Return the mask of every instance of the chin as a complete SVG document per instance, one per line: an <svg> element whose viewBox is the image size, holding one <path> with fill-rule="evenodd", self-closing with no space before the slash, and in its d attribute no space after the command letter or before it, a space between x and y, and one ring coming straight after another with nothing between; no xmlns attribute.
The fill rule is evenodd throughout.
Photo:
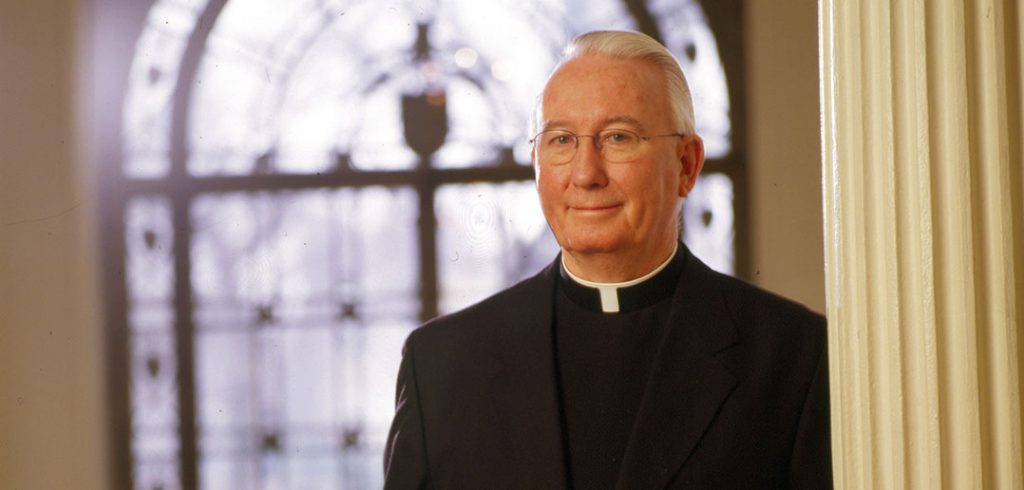
<svg viewBox="0 0 1024 490"><path fill-rule="evenodd" d="M625 244L621 238L613 236L594 236L585 234L581 236L577 235L567 237L562 243L564 248L569 252L586 254L613 253L623 249Z"/></svg>

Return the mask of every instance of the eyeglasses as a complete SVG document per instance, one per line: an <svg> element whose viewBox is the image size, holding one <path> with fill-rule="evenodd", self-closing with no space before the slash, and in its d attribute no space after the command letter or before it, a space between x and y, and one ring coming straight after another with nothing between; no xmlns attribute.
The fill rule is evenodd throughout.
<svg viewBox="0 0 1024 490"><path fill-rule="evenodd" d="M642 136L630 130L610 128L601 131L594 135L579 135L569 130L557 129L543 131L529 141L536 148L538 161L545 164L556 165L566 164L573 159L578 149L580 138L591 137L595 147L606 161L616 163L631 161L640 155L641 142L663 137L684 137L682 133L676 133L648 136Z"/></svg>

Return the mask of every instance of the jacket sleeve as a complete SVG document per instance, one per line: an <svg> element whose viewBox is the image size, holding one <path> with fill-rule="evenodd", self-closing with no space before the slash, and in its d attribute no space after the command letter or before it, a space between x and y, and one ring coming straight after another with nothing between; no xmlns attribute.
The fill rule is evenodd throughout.
<svg viewBox="0 0 1024 490"><path fill-rule="evenodd" d="M385 490L428 489L429 475L416 378L412 336L410 336L405 345L397 379L395 415L390 429L384 455Z"/></svg>
<svg viewBox="0 0 1024 490"><path fill-rule="evenodd" d="M797 429L790 466L790 487L800 489L833 489L833 480L831 454L829 384L827 342L823 342L811 384L805 399L799 424Z"/></svg>

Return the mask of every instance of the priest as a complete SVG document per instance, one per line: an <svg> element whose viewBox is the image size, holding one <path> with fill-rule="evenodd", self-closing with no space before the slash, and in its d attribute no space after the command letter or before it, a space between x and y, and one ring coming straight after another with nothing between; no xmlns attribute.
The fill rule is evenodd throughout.
<svg viewBox="0 0 1024 490"><path fill-rule="evenodd" d="M547 82L531 118L532 156L542 209L562 251L547 269L469 308L428 322L408 337L398 378L397 406L385 453L385 489L460 488L831 488L826 328L824 318L797 304L708 268L679 242L678 215L682 201L693 188L705 160L702 140L695 132L691 97L681 66L661 44L641 33L592 31L573 40Z"/></svg>

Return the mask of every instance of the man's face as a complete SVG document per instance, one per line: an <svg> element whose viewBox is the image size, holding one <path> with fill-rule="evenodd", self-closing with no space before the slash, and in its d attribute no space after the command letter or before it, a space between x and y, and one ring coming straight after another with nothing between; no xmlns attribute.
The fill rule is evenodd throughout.
<svg viewBox="0 0 1024 490"><path fill-rule="evenodd" d="M605 254L631 261L659 260L665 257L650 257L671 248L676 240L678 202L691 189L703 158L703 150L698 136L654 138L640 143L635 158L625 162L607 162L589 138L581 138L574 159L562 165L551 165L538 157L536 146L533 155L538 189L544 213L561 247L570 255ZM567 62L558 68L549 81L543 94L539 111L539 130L566 129L580 135L593 135L610 128L628 129L642 136L670 134L679 131L672 123L663 75L653 63L639 60L625 60L597 55L587 55Z"/></svg>

